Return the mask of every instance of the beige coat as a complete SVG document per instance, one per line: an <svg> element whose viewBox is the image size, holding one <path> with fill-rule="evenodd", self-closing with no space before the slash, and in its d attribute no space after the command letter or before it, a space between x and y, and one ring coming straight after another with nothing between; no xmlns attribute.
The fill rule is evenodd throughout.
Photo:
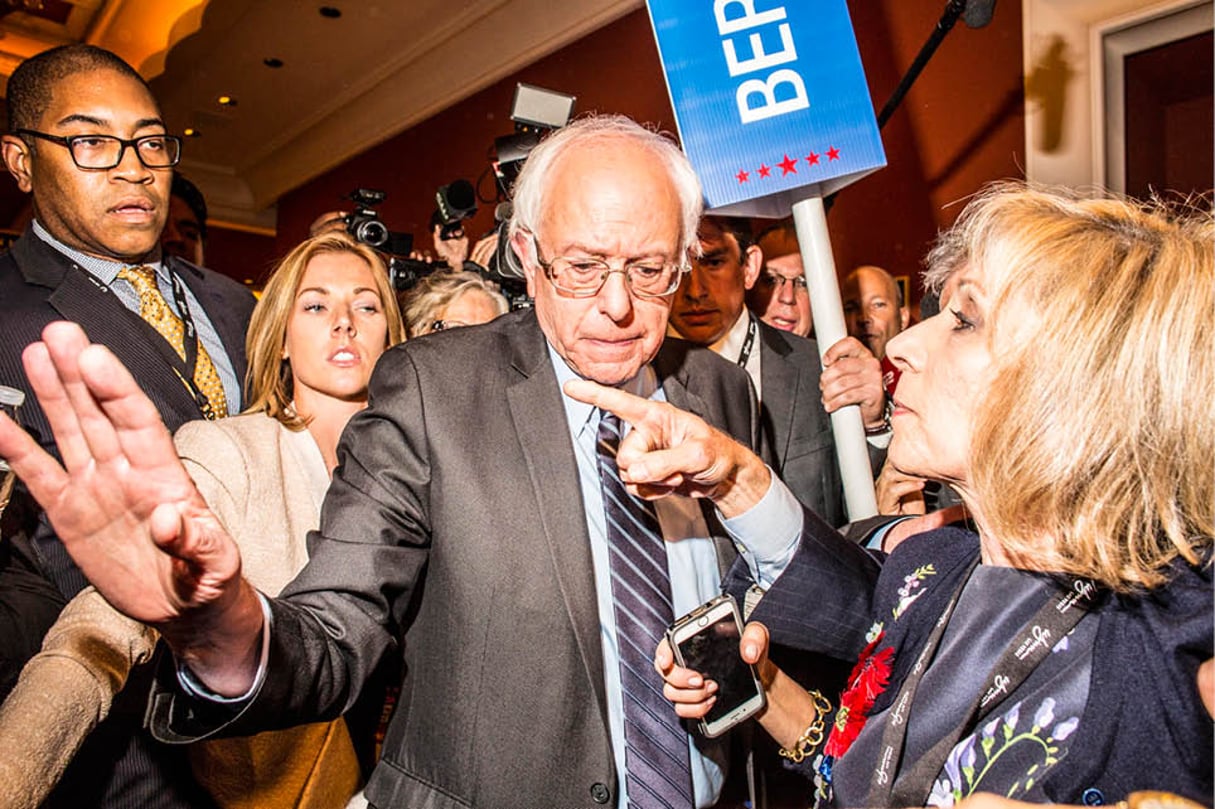
<svg viewBox="0 0 1215 809"><path fill-rule="evenodd" d="M275 596L307 562L306 535L319 524L320 507L330 480L320 451L308 431L293 432L264 414L249 414L212 422L196 421L181 426L174 439L183 463L210 506L235 539L241 551L243 576L262 592ZM359 784L359 766L343 719L241 737L203 742L191 747L191 761L196 776L224 808L259 809L278 807L343 807Z"/></svg>
<svg viewBox="0 0 1215 809"><path fill-rule="evenodd" d="M26 665L17 684L0 709L0 749L22 751L21 756L0 756L0 809L33 809L49 794L88 733L107 715L114 696L123 686L132 666L148 660L156 642L156 632L117 613L90 587L72 600L48 633L41 652ZM329 476L319 449L307 431L291 432L266 415L250 414L212 422L198 421L185 424L174 437L180 456L202 494L240 546L244 574L258 590L275 596L307 561L306 533L317 526ZM195 744L191 756L196 775L223 807L342 807L358 786L359 768L343 719L257 735Z"/></svg>

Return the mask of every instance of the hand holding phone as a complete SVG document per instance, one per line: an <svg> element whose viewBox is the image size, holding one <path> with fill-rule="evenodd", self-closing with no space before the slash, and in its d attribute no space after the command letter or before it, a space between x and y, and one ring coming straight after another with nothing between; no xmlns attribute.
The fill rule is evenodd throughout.
<svg viewBox="0 0 1215 809"><path fill-rule="evenodd" d="M742 626L740 613L732 596L722 595L710 601L673 623L666 633L676 662L681 666L699 672L706 679L717 683L716 701L700 722L701 732L708 737L717 737L732 727L762 711L766 704L764 693L753 666L743 661L739 649Z"/></svg>

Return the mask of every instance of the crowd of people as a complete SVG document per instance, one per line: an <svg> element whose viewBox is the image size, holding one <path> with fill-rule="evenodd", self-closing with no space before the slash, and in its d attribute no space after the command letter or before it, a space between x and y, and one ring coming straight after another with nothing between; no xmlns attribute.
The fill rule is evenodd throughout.
<svg viewBox="0 0 1215 809"><path fill-rule="evenodd" d="M795 229L704 213L699 180L673 141L618 115L585 116L543 139L518 175L507 231L532 305L516 310L476 268L494 245L442 244L445 263L398 300L383 259L328 214L276 268L260 297L205 268L206 202L175 170L182 141L167 133L147 84L117 56L91 46L63 46L28 59L10 77L3 162L33 205L34 220L0 262L0 384L28 392L19 423L0 415L0 451L20 481L0 524L0 807L607 807L1006 806L1013 802L1148 806L1151 791L1208 806L1213 801L1213 515L1215 225L1210 211L1004 183L979 192L928 255L925 285L940 311L913 325L905 290L883 267L859 266L841 284L849 337L817 345ZM757 718L710 739L691 723L713 709L719 684L677 663L664 635L672 621L725 592L747 613L737 656L755 667L767 704ZM846 406L860 409L883 515L848 524L829 414Z"/></svg>

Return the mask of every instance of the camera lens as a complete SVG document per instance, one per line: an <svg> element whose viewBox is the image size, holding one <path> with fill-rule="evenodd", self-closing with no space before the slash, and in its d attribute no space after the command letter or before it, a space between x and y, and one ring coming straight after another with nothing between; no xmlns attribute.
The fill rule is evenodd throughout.
<svg viewBox="0 0 1215 809"><path fill-rule="evenodd" d="M357 240L372 247L380 247L388 241L389 235L387 228L383 223L377 220L372 219L359 222L354 229L354 235Z"/></svg>

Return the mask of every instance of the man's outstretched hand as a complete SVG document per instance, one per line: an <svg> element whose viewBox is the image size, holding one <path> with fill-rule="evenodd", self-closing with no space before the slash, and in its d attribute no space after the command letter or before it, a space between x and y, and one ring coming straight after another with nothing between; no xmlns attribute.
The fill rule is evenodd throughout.
<svg viewBox="0 0 1215 809"><path fill-rule="evenodd" d="M0 452L45 510L56 533L90 582L120 611L159 630L175 651L210 688L221 694L241 694L249 688L255 675L263 618L255 591L240 577L240 556L234 541L212 513L178 459L171 438L156 409L118 359L105 347L91 344L78 325L60 321L45 327L42 341L29 345L23 355L27 376L49 422L62 459L62 465L8 418L0 414Z"/></svg>
<svg viewBox="0 0 1215 809"><path fill-rule="evenodd" d="M710 498L725 518L734 517L748 510L762 499L771 482L771 472L758 456L726 434L712 427L698 417L665 403L649 400L586 380L573 380L565 384L564 391L571 397L614 413L633 427L622 441L617 456L619 473L627 488L638 496L653 499L671 494Z"/></svg>

